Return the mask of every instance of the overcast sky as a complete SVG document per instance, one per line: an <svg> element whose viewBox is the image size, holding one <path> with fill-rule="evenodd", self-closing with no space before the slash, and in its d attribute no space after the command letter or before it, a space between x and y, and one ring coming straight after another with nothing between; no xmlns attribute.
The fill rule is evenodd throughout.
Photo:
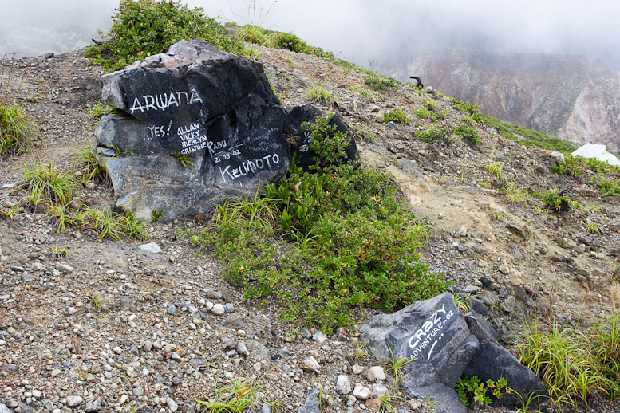
<svg viewBox="0 0 620 413"><path fill-rule="evenodd" d="M602 57L620 57L620 0L593 0L588 2L573 0L365 0L279 0L256 0L256 7L248 0L187 0L190 4L202 6L210 15L243 23L251 22L281 30L294 32L310 42L361 64L401 61L425 50L469 49L506 52L528 52L590 54ZM86 44L97 30L107 28L117 0L0 0L0 54L10 53L35 54L74 48Z"/></svg>

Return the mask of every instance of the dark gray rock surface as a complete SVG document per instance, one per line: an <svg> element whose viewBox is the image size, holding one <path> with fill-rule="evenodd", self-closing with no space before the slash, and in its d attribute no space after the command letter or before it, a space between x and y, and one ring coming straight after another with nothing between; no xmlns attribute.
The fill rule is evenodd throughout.
<svg viewBox="0 0 620 413"><path fill-rule="evenodd" d="M112 180L118 206L136 213L138 218L149 220L153 211L161 212L166 220L179 216L208 212L222 200L254 194L265 183L279 179L287 172L291 160L286 134L289 115L278 103L260 64L241 57L226 54L201 41L183 41L172 46L167 54L152 56L121 71L104 76L102 96L104 101L116 108L119 113L104 117L97 131L98 153Z"/></svg>
<svg viewBox="0 0 620 413"><path fill-rule="evenodd" d="M507 350L496 341L496 334L490 325L482 316L475 314L467 314L466 319L470 330L478 339L480 343L480 349L464 371L464 376L477 376L483 381L490 379L496 381L502 377L506 378L511 389L518 393L521 397L506 395L498 400L497 404L512 408L520 407L523 400L527 400L531 396L545 396L547 392L541 380L528 368L524 366ZM534 401L544 401L545 397L536 397Z"/></svg>

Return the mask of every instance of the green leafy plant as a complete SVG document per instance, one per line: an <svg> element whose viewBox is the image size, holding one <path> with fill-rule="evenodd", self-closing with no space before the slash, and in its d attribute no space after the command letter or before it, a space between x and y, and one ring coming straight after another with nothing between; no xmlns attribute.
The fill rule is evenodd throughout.
<svg viewBox="0 0 620 413"><path fill-rule="evenodd" d="M495 381L489 378L486 382L482 382L476 375L471 377L462 377L457 383L455 389L460 399L465 406L470 406L474 403L483 406L489 405L495 400L501 399L504 395L513 393L508 387L507 380L503 377Z"/></svg>
<svg viewBox="0 0 620 413"><path fill-rule="evenodd" d="M583 175L585 171L585 166L583 161L579 158L574 157L570 155L566 155L563 161L557 163L552 169L556 173L560 175L566 175L575 177Z"/></svg>
<svg viewBox="0 0 620 413"><path fill-rule="evenodd" d="M173 44L181 40L196 39L202 39L223 50L233 53L240 54L243 50L243 44L241 40L230 35L226 28L213 19L206 17L200 8L192 9L175 1L141 0L121 0L119 8L113 18L113 25L104 42L97 43L87 48L86 55L93 63L102 65L106 70L117 70L145 57L166 51Z"/></svg>
<svg viewBox="0 0 620 413"><path fill-rule="evenodd" d="M499 181L503 180L503 164L499 162L495 162L487 164L486 169L488 173L492 175L495 179Z"/></svg>
<svg viewBox="0 0 620 413"><path fill-rule="evenodd" d="M19 206L17 205L13 205L7 208L5 207L0 207L0 218L2 218L10 220L14 218L17 214L19 211Z"/></svg>
<svg viewBox="0 0 620 413"><path fill-rule="evenodd" d="M454 130L454 134L461 137L468 143L471 145L477 145L481 144L481 140L479 132L474 128L463 123Z"/></svg>
<svg viewBox="0 0 620 413"><path fill-rule="evenodd" d="M620 197L620 183L613 179L604 177L600 177L596 180L596 184L600 193L602 197Z"/></svg>
<svg viewBox="0 0 620 413"><path fill-rule="evenodd" d="M426 226L418 222L398 197L399 189L387 175L354 163L344 163L345 137L329 124L329 118L323 118L306 126L312 137L311 151L317 160L315 167L307 172L294 165L285 179L267 186L264 193L253 200L226 203L218 207L211 224L203 231L192 235L193 243L214 253L224 264L224 276L229 282L242 288L247 299L273 300L282 305L282 319L289 321L300 320L309 325L317 325L327 332L353 323L355 308L370 307L392 311L420 298L433 296L447 288L446 281L429 272L417 251L427 240L428 232Z"/></svg>
<svg viewBox="0 0 620 413"><path fill-rule="evenodd" d="M19 155L28 151L32 146L32 141L33 127L30 119L21 107L14 105L10 105L0 102L0 158L11 155Z"/></svg>
<svg viewBox="0 0 620 413"><path fill-rule="evenodd" d="M510 181L506 183L504 187L504 192L508 201L514 204L524 204L528 202L532 198L529 192L525 189L521 187L515 182Z"/></svg>
<svg viewBox="0 0 620 413"><path fill-rule="evenodd" d="M431 126L427 128L420 131L416 133L416 137L424 142L429 143L437 142L439 141L446 140L448 135L447 131L445 129L435 126Z"/></svg>
<svg viewBox="0 0 620 413"><path fill-rule="evenodd" d="M579 207L579 205L576 201L572 200L569 196L557 189L553 189L542 193L536 194L542 201L545 208L551 211L556 213L565 212L575 208Z"/></svg>
<svg viewBox="0 0 620 413"><path fill-rule="evenodd" d="M401 108L397 108L390 111L384 113L384 123L392 122L400 124L410 125L412 121L409 115Z"/></svg>
<svg viewBox="0 0 620 413"><path fill-rule="evenodd" d="M365 85L377 92L381 92L396 88L398 86L398 82L391 78L383 76L373 72L367 74L365 81Z"/></svg>
<svg viewBox="0 0 620 413"><path fill-rule="evenodd" d="M316 85L309 88L306 93L307 97L312 101L316 103L319 103L323 105L328 106L332 105L335 101L333 93L322 86Z"/></svg>
<svg viewBox="0 0 620 413"><path fill-rule="evenodd" d="M391 360L390 367L394 381L394 385L397 389L404 378L404 369L408 364L412 362L412 359L408 358L394 358Z"/></svg>
<svg viewBox="0 0 620 413"><path fill-rule="evenodd" d="M204 411L210 413L245 413L255 400L256 396L256 390L252 385L241 382L235 382L234 384L223 389L218 390L214 401L205 401L197 400L196 405L198 411Z"/></svg>

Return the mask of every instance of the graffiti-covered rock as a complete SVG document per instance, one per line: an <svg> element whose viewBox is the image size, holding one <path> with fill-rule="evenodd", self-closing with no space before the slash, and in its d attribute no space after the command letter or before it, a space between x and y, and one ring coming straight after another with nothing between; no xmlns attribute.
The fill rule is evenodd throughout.
<svg viewBox="0 0 620 413"><path fill-rule="evenodd" d="M279 179L288 171L291 156L287 138L288 112L280 106L259 63L240 57L221 52L206 42L193 40L180 42L172 46L167 53L152 56L121 71L104 76L102 99L116 109L116 113L103 118L97 130L98 156L110 175L117 198L117 206L133 211L140 218L149 220L155 210L166 219L210 211L214 205L224 200L253 194L265 183Z"/></svg>

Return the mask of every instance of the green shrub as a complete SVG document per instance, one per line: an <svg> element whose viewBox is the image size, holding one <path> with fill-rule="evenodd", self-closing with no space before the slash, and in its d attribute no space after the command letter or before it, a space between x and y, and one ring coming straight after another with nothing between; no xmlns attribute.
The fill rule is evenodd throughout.
<svg viewBox="0 0 620 413"><path fill-rule="evenodd" d="M173 44L181 40L202 39L225 51L237 54L243 53L243 43L238 39L230 36L226 28L213 19L206 17L200 8L191 9L175 1L141 0L121 0L119 8L113 18L113 25L106 41L100 44L95 44L87 48L86 55L93 63L102 65L106 70L117 70L145 57L166 51Z"/></svg>
<svg viewBox="0 0 620 413"><path fill-rule="evenodd" d="M241 39L247 42L264 46L268 46L269 36L270 33L266 30L260 27L253 25L247 25L240 28L237 33Z"/></svg>
<svg viewBox="0 0 620 413"><path fill-rule="evenodd" d="M367 74L365 81L365 85L375 91L384 91L398 87L398 82L391 78L383 76L373 72Z"/></svg>
<svg viewBox="0 0 620 413"><path fill-rule="evenodd" d="M307 97L312 101L323 105L328 106L332 105L335 101L333 93L322 86L316 85L309 88L306 93Z"/></svg>
<svg viewBox="0 0 620 413"><path fill-rule="evenodd" d="M468 143L471 145L477 145L481 144L481 139L478 131L474 128L465 124L461 124L454 130L454 134L461 137Z"/></svg>
<svg viewBox="0 0 620 413"><path fill-rule="evenodd" d="M585 166L583 161L579 158L574 157L571 155L566 155L563 161L557 163L552 169L556 173L560 175L566 175L575 177L583 175L585 171Z"/></svg>
<svg viewBox="0 0 620 413"><path fill-rule="evenodd" d="M555 213L564 212L568 211L579 206L579 204L568 196L556 189L550 190L543 193L537 194L542 201L545 207Z"/></svg>
<svg viewBox="0 0 620 413"><path fill-rule="evenodd" d="M333 54L322 49L310 45L297 36L291 33L268 30L254 25L247 25L239 28L237 32L238 37L247 42L267 47L288 50L297 53L301 53L313 55L329 60L335 60Z"/></svg>
<svg viewBox="0 0 620 413"><path fill-rule="evenodd" d="M327 332L353 323L355 308L369 307L392 311L408 304L417 299L432 297L448 288L445 281L428 272L417 251L426 242L428 234L426 226L420 224L398 197L398 188L385 174L353 164L337 164L334 160L343 159L344 140L328 124L328 118L309 126L318 145L311 145L311 151L319 160L313 171L304 171L293 165L287 178L267 186L264 194L253 200L227 203L218 207L211 225L203 231L192 236L195 244L213 252L224 264L224 276L230 283L242 287L248 299L273 299L283 307L282 317L287 321L302 320L309 325L317 325ZM326 145L338 149L322 152L315 152Z"/></svg>
<svg viewBox="0 0 620 413"><path fill-rule="evenodd" d="M596 182L601 196L606 197L616 197L620 196L620 185L617 181L610 178L603 177L599 177Z"/></svg>
<svg viewBox="0 0 620 413"><path fill-rule="evenodd" d="M408 114L401 108L397 108L392 110L385 113L384 116L384 122L387 123L391 121L395 123L400 124L410 125L412 121Z"/></svg>
<svg viewBox="0 0 620 413"><path fill-rule="evenodd" d="M499 162L494 162L487 164L486 169L488 173L495 177L496 180L501 181L503 178L503 164Z"/></svg>
<svg viewBox="0 0 620 413"><path fill-rule="evenodd" d="M0 102L0 158L10 155L19 155L28 151L32 145L32 138L33 128L30 119L22 108L14 105L8 105Z"/></svg>
<svg viewBox="0 0 620 413"><path fill-rule="evenodd" d="M416 133L416 137L426 143L431 143L446 139L447 137L447 131L441 127L432 126Z"/></svg>
<svg viewBox="0 0 620 413"><path fill-rule="evenodd" d="M620 316L612 315L607 322L596 325L589 331L583 333L570 329L561 330L557 325L549 331L544 331L538 326L531 327L526 333L517 349L522 362L540 376L546 386L550 396L559 404L567 404L575 408L582 403L586 402L590 396L596 393L615 399L620 395L620 363Z"/></svg>
<svg viewBox="0 0 620 413"><path fill-rule="evenodd" d="M218 390L214 401L209 402L200 400L196 401L196 407L199 412L218 413L245 413L251 406L256 398L256 388L249 384L240 382L236 382L231 385L223 389Z"/></svg>
<svg viewBox="0 0 620 413"><path fill-rule="evenodd" d="M339 131L336 126L331 123L333 113L317 119L312 123L306 122L302 125L302 129L311 137L310 145L310 149L315 158L316 164L312 169L317 169L326 168L337 165L347 160L347 150L350 144L350 138L346 133Z"/></svg>

